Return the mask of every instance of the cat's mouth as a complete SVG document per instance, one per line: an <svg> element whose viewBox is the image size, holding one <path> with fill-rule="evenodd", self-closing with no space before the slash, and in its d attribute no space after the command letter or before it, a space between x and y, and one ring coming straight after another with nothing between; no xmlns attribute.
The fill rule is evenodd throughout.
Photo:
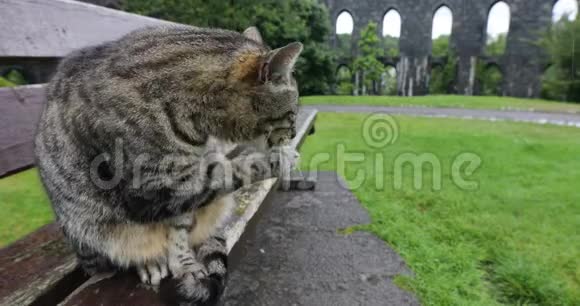
<svg viewBox="0 0 580 306"><path fill-rule="evenodd" d="M296 131L294 127L289 127L291 128L281 128L274 130L270 132L267 138L268 142L268 145L271 147L275 146L288 145L296 135Z"/></svg>

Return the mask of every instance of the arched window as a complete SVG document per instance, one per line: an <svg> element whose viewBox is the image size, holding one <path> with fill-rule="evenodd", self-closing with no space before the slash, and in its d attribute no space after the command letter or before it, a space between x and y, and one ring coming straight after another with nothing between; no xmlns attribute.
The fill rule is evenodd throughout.
<svg viewBox="0 0 580 306"><path fill-rule="evenodd" d="M502 55L505 51L507 43L507 38L509 31L511 20L511 13L509 5L503 1L499 1L492 6L489 12L487 25L486 42L486 54L493 56L497 56Z"/></svg>
<svg viewBox="0 0 580 306"><path fill-rule="evenodd" d="M383 43L386 55L391 57L395 57L399 55L399 40L401 33L401 23L402 25L401 17L398 11L394 9L390 9L385 15L383 19Z"/></svg>
<svg viewBox="0 0 580 306"><path fill-rule="evenodd" d="M578 4L577 0L558 0L554 6L553 11L552 20L555 24L563 19L566 19L571 21L575 19L578 13Z"/></svg>
<svg viewBox="0 0 580 306"><path fill-rule="evenodd" d="M336 34L347 34L351 35L353 31L354 27L354 21L351 14L347 11L342 11L339 15L336 22Z"/></svg>
<svg viewBox="0 0 580 306"><path fill-rule="evenodd" d="M346 65L342 65L338 68L337 73L337 82L338 80L337 89L337 94L342 95L352 95L354 87L352 81L352 73L349 67L345 66Z"/></svg>
<svg viewBox="0 0 580 306"><path fill-rule="evenodd" d="M437 57L441 57L449 55L450 45L450 37L452 33L453 14L450 8L446 6L441 6L435 13L433 18L432 35L433 42L432 47L432 52L433 56Z"/></svg>
<svg viewBox="0 0 580 306"><path fill-rule="evenodd" d="M342 11L337 18L336 23L337 46L340 56L347 57L351 57L352 45L352 35L354 28L354 21L352 15L347 11Z"/></svg>

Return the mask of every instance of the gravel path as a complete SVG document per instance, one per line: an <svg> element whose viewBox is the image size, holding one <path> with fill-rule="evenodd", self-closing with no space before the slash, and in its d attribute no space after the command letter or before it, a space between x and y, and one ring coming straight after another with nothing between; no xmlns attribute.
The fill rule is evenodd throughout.
<svg viewBox="0 0 580 306"><path fill-rule="evenodd" d="M322 112L349 113L384 113L400 115L405 115L425 117L445 117L469 119L474 119L494 121L506 121L527 122L541 124L550 124L564 126L570 126L580 128L580 114L548 113L525 111L513 111L491 110L452 108L411 107L372 106L354 105L350 106L340 105L309 105L303 107L307 109L316 109Z"/></svg>

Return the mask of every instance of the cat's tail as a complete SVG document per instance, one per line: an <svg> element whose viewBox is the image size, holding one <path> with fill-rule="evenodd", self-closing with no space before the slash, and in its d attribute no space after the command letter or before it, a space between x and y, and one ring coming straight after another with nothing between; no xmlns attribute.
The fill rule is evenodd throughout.
<svg viewBox="0 0 580 306"><path fill-rule="evenodd" d="M216 305L224 290L227 278L227 252L225 246L225 240L215 237L201 245L196 253L198 259L207 269L207 275L200 279L196 278L194 274L188 273L180 278L167 278L161 282L160 289L161 298L169 305L190 306L205 306Z"/></svg>

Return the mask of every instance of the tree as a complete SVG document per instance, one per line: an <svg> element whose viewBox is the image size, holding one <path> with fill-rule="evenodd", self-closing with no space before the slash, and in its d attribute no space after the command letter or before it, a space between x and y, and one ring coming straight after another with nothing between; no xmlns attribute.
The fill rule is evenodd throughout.
<svg viewBox="0 0 580 306"><path fill-rule="evenodd" d="M383 73L382 84L383 91L382 94L385 95L397 95L398 90L398 86L397 73L396 68L392 66L389 66L385 68L385 72Z"/></svg>
<svg viewBox="0 0 580 306"><path fill-rule="evenodd" d="M450 36L446 35L443 35L433 40L432 51L432 55L435 57L445 57L445 61L444 65L433 67L431 73L431 77L429 87L430 94L448 94L454 92L453 85L455 83L457 67L457 59L453 51L450 47Z"/></svg>
<svg viewBox="0 0 580 306"><path fill-rule="evenodd" d="M2 77L0 77L0 88L3 87L12 87L16 86L15 84L9 81Z"/></svg>
<svg viewBox="0 0 580 306"><path fill-rule="evenodd" d="M337 93L341 95L352 95L353 91L352 77L352 73L348 67L343 66L338 69L337 75L338 73L337 81L338 79Z"/></svg>
<svg viewBox="0 0 580 306"><path fill-rule="evenodd" d="M559 100L564 101L568 100L566 92L567 92L567 88L566 82L558 81L561 79L566 79L561 77L565 74L556 66L552 65L545 71L542 80L542 86L541 97L545 99L552 100Z"/></svg>
<svg viewBox="0 0 580 306"><path fill-rule="evenodd" d="M359 54L353 64L354 71L357 71L361 74L359 79L364 88L370 88L373 94L378 94L381 78L385 70L384 65L379 61L379 57L383 56L384 51L381 47L379 38L377 34L377 24L371 21L361 32L361 38L358 43L359 49Z"/></svg>
<svg viewBox="0 0 580 306"><path fill-rule="evenodd" d="M387 35L386 34L383 38L383 46L385 51L385 55L391 57L395 57L399 56L399 38L393 36Z"/></svg>
<svg viewBox="0 0 580 306"><path fill-rule="evenodd" d="M352 56L352 35L350 34L337 34L337 49L336 51L338 56L342 57L349 58Z"/></svg>
<svg viewBox="0 0 580 306"><path fill-rule="evenodd" d="M485 53L490 56L499 56L503 55L506 49L507 45L507 34L503 33L504 34L500 34L496 37L489 36L487 44L485 49Z"/></svg>
<svg viewBox="0 0 580 306"><path fill-rule="evenodd" d="M455 92L454 85L456 80L457 66L457 59L455 55L452 54L447 57L447 61L444 65L435 67L432 69L430 82L429 89L430 94L449 94Z"/></svg>
<svg viewBox="0 0 580 306"><path fill-rule="evenodd" d="M27 84L27 82L23 75L18 71L14 69L10 69L4 73L3 74L0 78L0 87L13 87Z"/></svg>
<svg viewBox="0 0 580 306"><path fill-rule="evenodd" d="M181 23L204 27L216 27L242 31L246 28L254 25L259 28L265 41L271 46L279 47L294 41L301 41L305 47L296 68L296 77L300 86L301 93L306 95L317 94L324 94L330 92L330 84L334 83L335 73L334 69L335 55L328 45L327 39L331 30L329 15L326 7L318 1L314 0L241 0L217 1L195 0L125 0L124 9L135 13Z"/></svg>
<svg viewBox="0 0 580 306"><path fill-rule="evenodd" d="M443 57L447 56L451 53L449 41L451 36L447 35L442 35L437 38L433 40L432 47L432 55L435 57Z"/></svg>
<svg viewBox="0 0 580 306"><path fill-rule="evenodd" d="M486 96L499 96L503 95L501 86L502 84L503 76L501 71L496 65L486 66L482 63L478 63L476 70L476 78L477 84L479 88L479 94Z"/></svg>
<svg viewBox="0 0 580 306"><path fill-rule="evenodd" d="M580 63L580 19L571 21L567 18L563 18L548 30L539 42L549 56L552 66L546 72L544 76L542 94L545 98L562 100L576 102L580 102L580 72L577 68L577 63Z"/></svg>

